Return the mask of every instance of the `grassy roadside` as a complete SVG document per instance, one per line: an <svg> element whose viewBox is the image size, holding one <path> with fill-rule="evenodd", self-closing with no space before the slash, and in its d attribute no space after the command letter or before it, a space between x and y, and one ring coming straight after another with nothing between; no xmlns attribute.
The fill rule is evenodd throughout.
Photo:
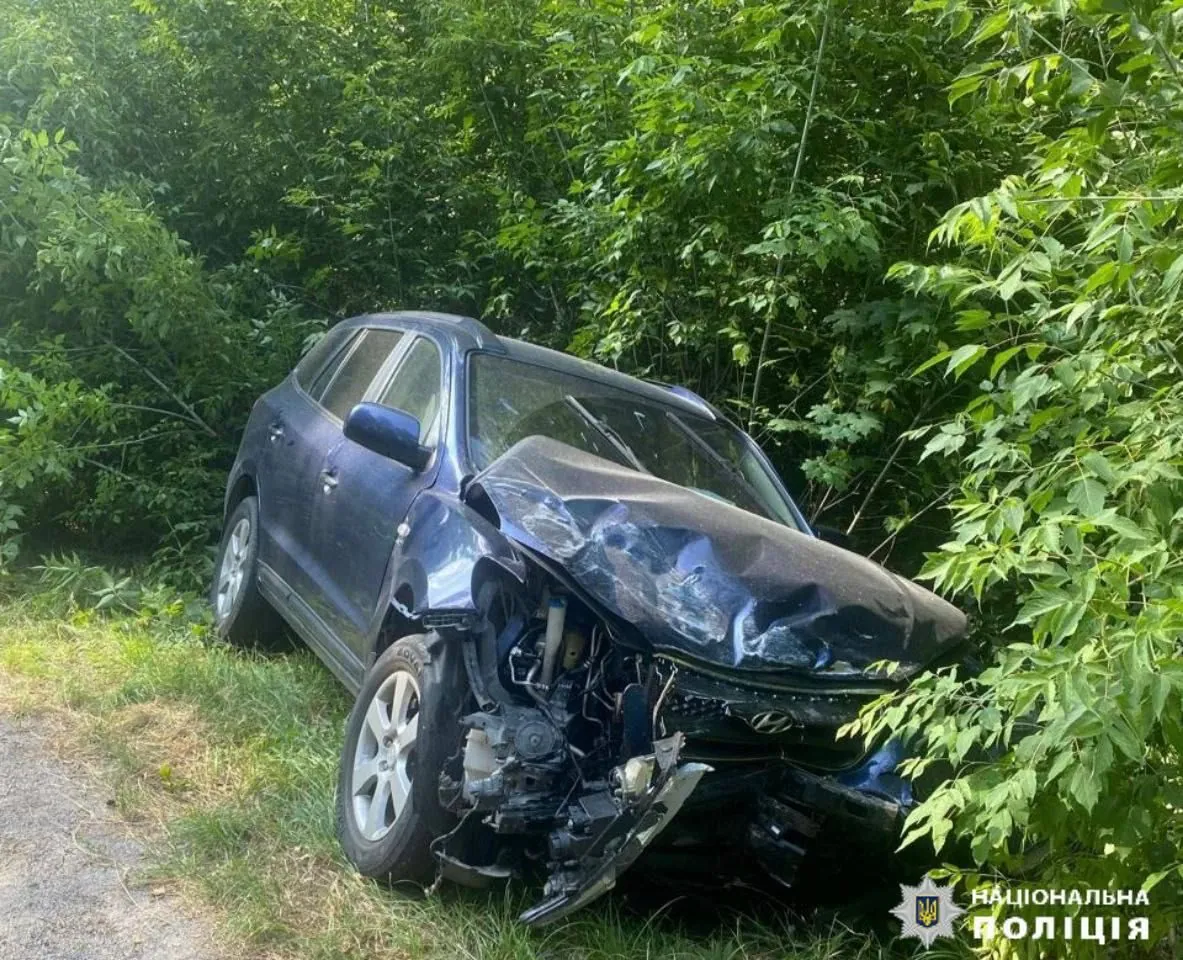
<svg viewBox="0 0 1183 960"><path fill-rule="evenodd" d="M864 960L889 956L886 947L844 932L799 931L741 920L706 935L687 935L671 925L623 914L611 899L550 930L528 931L513 921L523 904L521 891L478 894L449 890L426 899L402 895L355 876L342 861L333 836L333 791L341 725L349 705L346 694L307 652L267 658L245 655L208 641L203 627L170 614L106 616L12 589L0 597L0 709L11 714L36 714L65 754L99 767L124 818L144 824L154 838L153 882L167 881L210 906L232 952L264 957L473 958L729 958L836 958Z"/></svg>

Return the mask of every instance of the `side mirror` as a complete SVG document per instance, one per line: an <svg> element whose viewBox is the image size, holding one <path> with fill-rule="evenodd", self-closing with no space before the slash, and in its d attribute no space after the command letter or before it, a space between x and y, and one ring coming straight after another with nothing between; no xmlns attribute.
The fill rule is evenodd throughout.
<svg viewBox="0 0 1183 960"><path fill-rule="evenodd" d="M406 412L370 402L363 402L353 407L344 423L344 434L346 438L382 456L402 463L416 471L423 469L429 460L431 451L419 445L420 425L417 419Z"/></svg>
<svg viewBox="0 0 1183 960"><path fill-rule="evenodd" d="M837 528L825 526L814 526L813 529L817 537L822 540L847 550L852 550L852 540L846 532Z"/></svg>

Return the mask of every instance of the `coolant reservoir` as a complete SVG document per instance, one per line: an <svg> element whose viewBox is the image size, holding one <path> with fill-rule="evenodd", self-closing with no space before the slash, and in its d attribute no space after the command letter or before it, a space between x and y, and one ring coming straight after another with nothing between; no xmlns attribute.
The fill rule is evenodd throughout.
<svg viewBox="0 0 1183 960"><path fill-rule="evenodd" d="M463 758L464 775L463 794L466 799L471 800L470 785L477 781L487 779L499 768L500 764L494 754L487 736L483 730L469 729L467 736Z"/></svg>

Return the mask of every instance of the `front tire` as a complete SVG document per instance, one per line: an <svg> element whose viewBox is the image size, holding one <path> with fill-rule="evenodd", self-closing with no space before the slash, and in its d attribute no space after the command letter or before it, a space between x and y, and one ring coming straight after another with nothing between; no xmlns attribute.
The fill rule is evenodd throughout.
<svg viewBox="0 0 1183 960"><path fill-rule="evenodd" d="M210 595L218 635L231 645L242 648L276 649L283 644L284 628L279 617L259 592L257 581L258 569L259 515L257 498L251 496L240 501L227 519L220 544L215 576Z"/></svg>
<svg viewBox="0 0 1183 960"><path fill-rule="evenodd" d="M395 883L431 884L437 870L430 844L454 826L454 819L439 803L439 774L460 746L460 720L463 692L459 675L434 635L416 635L398 640L379 657L367 674L347 722L340 764L337 794L337 834L345 854L362 875Z"/></svg>

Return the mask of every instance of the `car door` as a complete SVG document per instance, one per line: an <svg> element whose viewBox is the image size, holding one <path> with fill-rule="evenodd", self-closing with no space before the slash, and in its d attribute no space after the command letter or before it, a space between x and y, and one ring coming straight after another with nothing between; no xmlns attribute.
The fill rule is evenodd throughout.
<svg viewBox="0 0 1183 960"><path fill-rule="evenodd" d="M289 613L301 622L302 631L311 642L326 641L325 627L333 625L334 611L324 586L330 575L325 569L326 555L316 540L316 514L322 487L320 475L326 455L343 440L343 422L350 409L360 401L399 346L404 331L385 328L363 328L355 332L336 358L320 372L303 397L303 403L284 432L283 442L292 441L286 456L287 476L279 482L289 490L294 503L287 511L287 521L281 535L287 565L279 571L291 593L287 604Z"/></svg>
<svg viewBox="0 0 1183 960"><path fill-rule="evenodd" d="M376 608L399 526L415 496L433 480L439 458L433 455L425 468L419 471L366 449L344 438L327 453L320 473L313 518L313 542L323 579L319 584L333 619L331 625L337 636L348 644L361 662L365 659L364 643ZM420 444L434 450L440 437L444 390L442 353L428 336L408 337L388 368L384 369L366 398L410 414L420 421Z"/></svg>
<svg viewBox="0 0 1183 960"><path fill-rule="evenodd" d="M291 376L262 398L266 435L259 457L258 470L260 522L263 529L259 550L266 577L269 572L280 580L273 587L282 594L289 585L299 584L307 550L305 540L311 520L311 506L306 494L328 449L339 439L339 428L323 413L318 401L344 359L357 346L362 332L354 328L338 327L331 330L300 362Z"/></svg>

